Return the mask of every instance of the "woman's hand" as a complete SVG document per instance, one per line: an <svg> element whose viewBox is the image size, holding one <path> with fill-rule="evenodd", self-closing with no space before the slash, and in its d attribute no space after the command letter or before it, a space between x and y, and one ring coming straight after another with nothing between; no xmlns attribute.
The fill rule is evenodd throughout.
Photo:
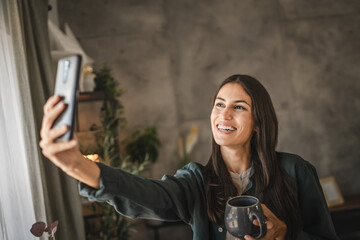
<svg viewBox="0 0 360 240"><path fill-rule="evenodd" d="M262 238L260 239L267 240L275 240L273 239L280 240L284 240L286 235L287 229L287 228L286 224L275 216L266 206L267 205L261 204L262 206L263 212L266 218L267 218L266 223L267 227L267 231L266 235ZM256 239L248 235L246 235L245 238L247 240L254 240ZM258 220L254 220L254 224L258 226L259 226ZM241 239L236 239L239 240Z"/></svg>
<svg viewBox="0 0 360 240"><path fill-rule="evenodd" d="M59 142L55 142L55 139L61 136L66 133L69 127L65 125L52 128L53 125L56 118L65 110L66 106L61 100L59 96L51 96L44 106L44 113L41 130L40 132L41 140L39 144L42 149L43 155L53 162L56 166L67 172L74 168L76 164L77 159L81 154L78 147L77 140L73 139L69 141Z"/></svg>
<svg viewBox="0 0 360 240"><path fill-rule="evenodd" d="M84 157L80 151L78 146L78 142L76 138L72 139L69 141L55 142L55 139L61 136L67 132L69 126L60 126L53 128L52 127L57 117L65 110L66 106L61 100L60 96L51 96L44 106L44 113L41 130L40 132L41 140L39 144L42 150L43 155L46 157L58 167L71 176L95 188L99 188L99 180L100 170L97 165Z"/></svg>

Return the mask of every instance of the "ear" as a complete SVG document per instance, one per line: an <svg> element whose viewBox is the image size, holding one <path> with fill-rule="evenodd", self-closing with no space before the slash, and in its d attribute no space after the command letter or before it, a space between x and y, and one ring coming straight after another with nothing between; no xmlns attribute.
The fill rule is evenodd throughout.
<svg viewBox="0 0 360 240"><path fill-rule="evenodd" d="M254 132L258 133L259 129L259 127L257 126L254 127Z"/></svg>

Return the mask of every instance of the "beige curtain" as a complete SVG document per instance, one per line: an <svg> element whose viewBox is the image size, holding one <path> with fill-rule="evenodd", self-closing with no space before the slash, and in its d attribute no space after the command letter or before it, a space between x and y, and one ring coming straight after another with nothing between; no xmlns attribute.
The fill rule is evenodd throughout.
<svg viewBox="0 0 360 240"><path fill-rule="evenodd" d="M6 0L8 5L9 18L11 33L13 37L15 49L15 59L17 71L26 74L24 78L27 82L21 84L22 92L30 91L31 103L23 101L24 108L30 104L33 111L32 125L24 126L32 140L29 144L27 151L33 156L30 161L29 166L30 175L37 220L45 221L49 224L55 220L59 220L58 232L56 234L56 239L78 240L85 239L84 226L82 215L82 208L76 181L63 173L50 162L41 155L38 146L43 106L46 100L53 93L54 85L54 77L50 53L47 21L48 15L48 0ZM45 204L46 214L42 209ZM40 185L42 185L44 194L42 192ZM35 158L36 155L41 157Z"/></svg>
<svg viewBox="0 0 360 240"><path fill-rule="evenodd" d="M26 88L27 80L26 68L16 69L15 64L15 51L18 57L24 59L24 52L23 45L14 46L13 42L16 36L12 36L10 30L8 5L6 0L0 0L0 134L0 152L1 156L0 161L0 239L36 239L32 235L29 230L31 226L38 218L45 218L45 209L41 181L30 183L30 176L29 167L34 172L39 172L39 156L36 151L28 151L32 138L35 142L35 132L33 128L30 132L25 126L34 126L32 107L25 107L24 102L31 102L30 91L22 91ZM37 200L37 206L35 210L34 203Z"/></svg>

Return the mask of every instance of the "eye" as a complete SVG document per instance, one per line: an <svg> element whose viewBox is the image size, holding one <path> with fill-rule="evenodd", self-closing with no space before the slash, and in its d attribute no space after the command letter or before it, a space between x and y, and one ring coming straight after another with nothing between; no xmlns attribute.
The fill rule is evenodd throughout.
<svg viewBox="0 0 360 240"><path fill-rule="evenodd" d="M220 103L216 103L215 106L218 107L224 107L224 104Z"/></svg>
<svg viewBox="0 0 360 240"><path fill-rule="evenodd" d="M238 105L234 107L234 109L245 110L247 109L243 107L244 106Z"/></svg>

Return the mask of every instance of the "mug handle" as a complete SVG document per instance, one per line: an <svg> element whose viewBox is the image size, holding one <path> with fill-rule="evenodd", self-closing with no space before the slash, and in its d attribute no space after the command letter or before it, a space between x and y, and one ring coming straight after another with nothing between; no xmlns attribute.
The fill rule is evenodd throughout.
<svg viewBox="0 0 360 240"><path fill-rule="evenodd" d="M260 231L259 235L254 237L254 238L258 239L263 237L265 236L267 231L267 227L265 219L263 215L256 211L250 211L249 216L249 218L252 222L254 218L253 219L254 215L258 221L260 225ZM261 215L261 218L258 216Z"/></svg>

